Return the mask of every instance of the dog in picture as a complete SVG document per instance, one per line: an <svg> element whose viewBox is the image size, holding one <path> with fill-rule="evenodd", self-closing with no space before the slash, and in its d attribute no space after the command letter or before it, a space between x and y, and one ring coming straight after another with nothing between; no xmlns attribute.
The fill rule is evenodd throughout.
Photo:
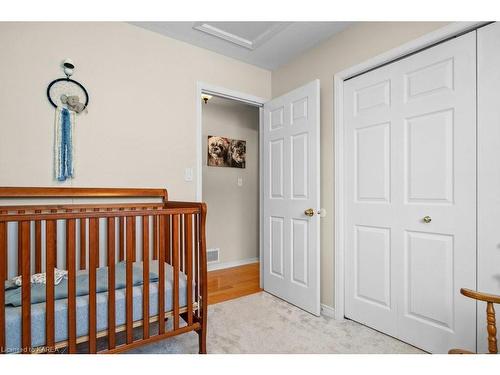
<svg viewBox="0 0 500 375"><path fill-rule="evenodd" d="M246 141L238 140L231 140L228 155L228 163L230 167L241 168L245 168L246 152Z"/></svg>
<svg viewBox="0 0 500 375"><path fill-rule="evenodd" d="M208 166L215 166L222 167L229 166L227 162L228 158L229 150L230 146L230 142L227 138L218 136L208 136L208 155L207 162Z"/></svg>

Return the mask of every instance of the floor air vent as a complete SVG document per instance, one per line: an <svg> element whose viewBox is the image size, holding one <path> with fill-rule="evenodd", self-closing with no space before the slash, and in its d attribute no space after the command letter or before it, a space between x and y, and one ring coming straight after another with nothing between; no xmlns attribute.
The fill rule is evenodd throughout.
<svg viewBox="0 0 500 375"><path fill-rule="evenodd" d="M218 248L214 248L212 249L208 249L207 252L207 262L210 263L214 263L219 262L219 255L220 249Z"/></svg>

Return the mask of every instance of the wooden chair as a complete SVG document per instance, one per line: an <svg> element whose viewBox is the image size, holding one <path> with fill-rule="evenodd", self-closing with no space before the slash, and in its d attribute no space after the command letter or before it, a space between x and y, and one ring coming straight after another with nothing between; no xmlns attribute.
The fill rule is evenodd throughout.
<svg viewBox="0 0 500 375"><path fill-rule="evenodd" d="M500 304L500 296L483 293L463 288L459 291L465 296L477 300L487 302L487 307L486 311L487 315L488 346L490 354L498 354L496 332L497 334L495 313L494 304ZM449 354L476 354L466 350L460 349L453 349L449 351Z"/></svg>

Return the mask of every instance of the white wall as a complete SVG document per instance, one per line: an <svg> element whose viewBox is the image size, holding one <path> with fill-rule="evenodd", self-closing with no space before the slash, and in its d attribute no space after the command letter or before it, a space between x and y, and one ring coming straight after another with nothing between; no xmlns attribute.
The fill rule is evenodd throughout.
<svg viewBox="0 0 500 375"><path fill-rule="evenodd" d="M270 72L206 50L125 23L99 22L83 23L5 23L0 23L0 186L45 186L62 185L53 180L53 135L54 111L46 97L46 88L49 82L64 75L59 65L64 58L71 57L77 66L73 78L86 85L90 95L89 113L77 117L75 179L67 184L75 186L152 187L168 187L171 199L194 200L196 181L184 182L184 169L188 167L196 168L196 81L201 81L266 98L270 97L271 83Z"/></svg>
<svg viewBox="0 0 500 375"><path fill-rule="evenodd" d="M326 217L321 219L321 302L329 306L333 306L334 300L334 270L333 265L334 247L333 224L334 178L333 99L333 78L335 73L362 62L368 59L446 25L446 23L432 22L362 22L354 25L336 35L284 66L272 72L272 95L276 97L316 78L320 79L321 87L321 200L328 213Z"/></svg>
<svg viewBox="0 0 500 375"><path fill-rule="evenodd" d="M202 104L203 148L203 200L208 204L207 223L207 248L220 248L220 263L233 262L259 257L259 123L259 108L232 101L214 97L206 104ZM207 166L207 135L227 137L246 141L246 169ZM241 187L237 185L238 176L242 178L243 183Z"/></svg>

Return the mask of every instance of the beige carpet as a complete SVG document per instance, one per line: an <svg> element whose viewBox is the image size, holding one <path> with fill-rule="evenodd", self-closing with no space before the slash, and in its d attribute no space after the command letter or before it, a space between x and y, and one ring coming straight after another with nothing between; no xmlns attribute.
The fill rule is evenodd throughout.
<svg viewBox="0 0 500 375"><path fill-rule="evenodd" d="M331 318L313 316L269 294L263 292L237 299L209 306L208 352L213 353L385 353L422 353L421 351L400 341L349 320L338 322ZM198 339L196 333L189 333L130 351L127 353L198 353Z"/></svg>

